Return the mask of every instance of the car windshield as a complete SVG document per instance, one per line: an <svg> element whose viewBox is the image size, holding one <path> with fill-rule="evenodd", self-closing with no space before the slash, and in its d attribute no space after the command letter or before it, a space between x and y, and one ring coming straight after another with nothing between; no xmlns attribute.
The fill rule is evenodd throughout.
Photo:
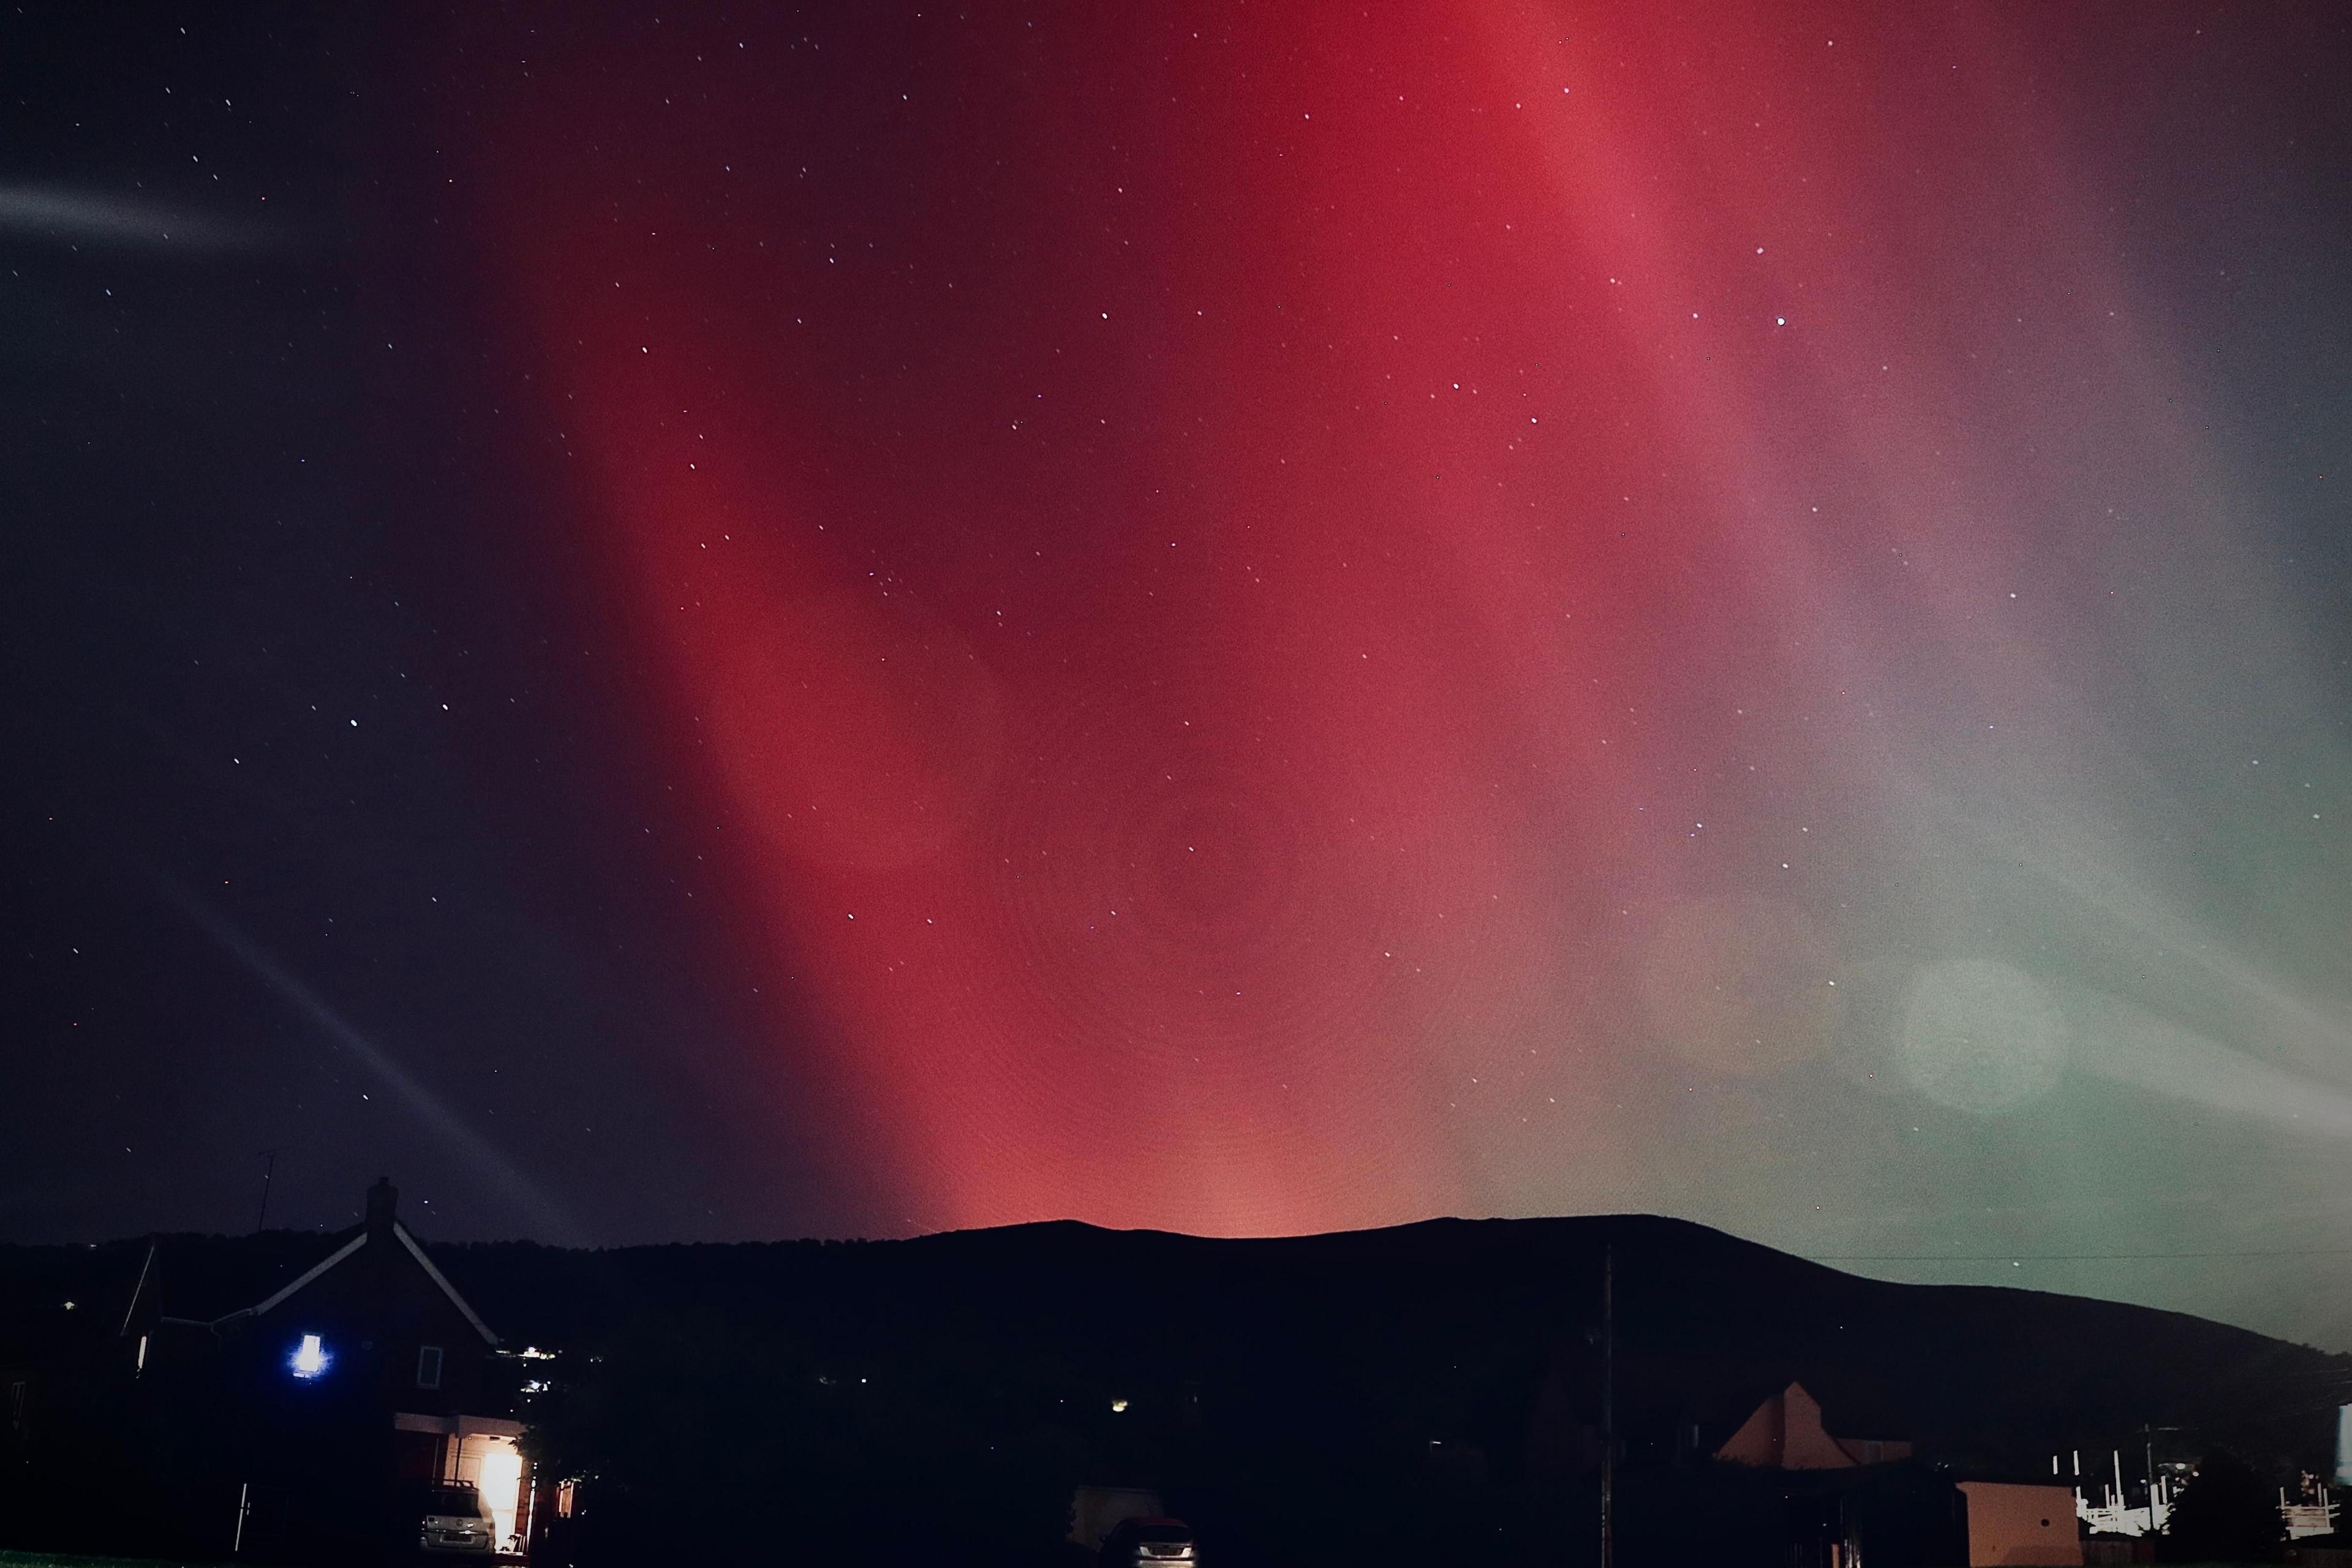
<svg viewBox="0 0 2352 1568"><path fill-rule="evenodd" d="M1132 1538L1139 1542L1191 1542L1193 1533L1182 1524L1149 1524L1137 1526L1132 1532Z"/></svg>
<svg viewBox="0 0 2352 1568"><path fill-rule="evenodd" d="M426 1513L433 1516L457 1516L478 1519L481 1516L478 1492L465 1489L439 1489L431 1492L427 1500Z"/></svg>

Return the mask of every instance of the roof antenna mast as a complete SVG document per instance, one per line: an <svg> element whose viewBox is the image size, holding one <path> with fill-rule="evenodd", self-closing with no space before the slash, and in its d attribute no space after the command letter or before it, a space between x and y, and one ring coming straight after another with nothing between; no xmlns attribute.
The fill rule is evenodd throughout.
<svg viewBox="0 0 2352 1568"><path fill-rule="evenodd" d="M274 1174L275 1161L279 1151L274 1148L260 1152L266 1162L264 1178L256 1228L257 1235L265 1227L271 1184Z"/></svg>

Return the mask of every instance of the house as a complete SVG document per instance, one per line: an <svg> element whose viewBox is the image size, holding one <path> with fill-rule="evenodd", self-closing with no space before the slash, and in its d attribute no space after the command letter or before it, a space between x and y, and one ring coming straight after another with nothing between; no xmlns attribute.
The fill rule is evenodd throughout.
<svg viewBox="0 0 2352 1568"><path fill-rule="evenodd" d="M234 1281L143 1277L123 1320L126 1342L136 1337L139 1371L177 1411L180 1421L209 1423L224 1441L213 1506L234 1523L226 1546L238 1555L270 1555L335 1540L352 1551L413 1548L425 1489L456 1481L475 1487L492 1517L501 1552L520 1560L543 1533L558 1489L541 1485L520 1442L526 1430L515 1409L520 1357L510 1352L399 1219L397 1189L383 1178L366 1192L362 1224L327 1239L310 1266L229 1306ZM233 1471L234 1514L222 1504Z"/></svg>
<svg viewBox="0 0 2352 1568"><path fill-rule="evenodd" d="M1865 1521L1881 1532L1906 1515L1931 1522L1926 1540L1955 1519L1965 1540L1965 1560L1970 1568L2079 1568L2084 1561L2076 1522L2075 1494L2070 1487L2042 1482L1937 1479L1903 1489L1899 1506L1880 1496L1885 1488L1839 1486L1801 1504L1797 1491L1788 1493L1788 1519L1809 1526L1792 1532L1824 1543L1807 1554L1808 1560L1834 1565L1860 1554ZM1718 1460L1767 1472L1863 1472L1912 1459L1913 1446L1908 1440L1844 1436L1830 1431L1820 1403L1801 1383L1792 1382L1761 1402L1715 1453Z"/></svg>
<svg viewBox="0 0 2352 1568"><path fill-rule="evenodd" d="M1763 1468L1788 1470L1842 1469L1895 1462L1912 1457L1912 1444L1902 1439L1836 1437L1826 1429L1820 1403L1799 1383L1794 1382L1763 1400L1715 1454L1719 1460Z"/></svg>

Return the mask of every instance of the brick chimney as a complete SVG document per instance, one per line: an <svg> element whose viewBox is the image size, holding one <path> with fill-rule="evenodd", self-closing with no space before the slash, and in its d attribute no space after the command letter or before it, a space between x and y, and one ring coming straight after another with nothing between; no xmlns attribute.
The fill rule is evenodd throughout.
<svg viewBox="0 0 2352 1568"><path fill-rule="evenodd" d="M371 1236L389 1235L394 1220L398 1193L387 1176L380 1176L377 1182L367 1190L365 1200L365 1228Z"/></svg>

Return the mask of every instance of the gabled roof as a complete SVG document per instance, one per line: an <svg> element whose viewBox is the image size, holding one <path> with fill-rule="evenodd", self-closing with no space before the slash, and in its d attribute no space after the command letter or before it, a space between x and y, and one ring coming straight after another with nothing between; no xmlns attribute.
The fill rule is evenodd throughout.
<svg viewBox="0 0 2352 1568"><path fill-rule="evenodd" d="M260 1303L227 1315L222 1321L234 1317L264 1315L303 1289L364 1247L370 1238L363 1229L328 1257Z"/></svg>
<svg viewBox="0 0 2352 1568"><path fill-rule="evenodd" d="M384 1232L362 1229L322 1260L259 1303L233 1311L214 1321L216 1327L240 1318L264 1316L297 1295L383 1235L399 1244L489 1347L495 1347L500 1341L429 1258L404 1226L394 1219Z"/></svg>
<svg viewBox="0 0 2352 1568"><path fill-rule="evenodd" d="M1908 1440L1887 1438L1857 1438L1834 1435L1826 1425L1821 1402L1801 1383L1793 1381L1760 1403L1744 1423L1716 1451L1716 1458L1737 1463L1786 1470L1834 1469L1871 1466L1909 1458L1914 1447Z"/></svg>
<svg viewBox="0 0 2352 1568"><path fill-rule="evenodd" d="M1696 1397L1694 1412L1709 1447L1719 1446L1754 1417L1759 1406L1784 1396L1793 1384L1817 1403L1826 1427L1836 1434L1860 1433L1865 1437L1908 1434L1915 1423L1906 1410L1890 1393L1883 1379L1862 1368L1817 1364L1798 1368L1784 1364L1775 1368L1758 1368L1750 1376L1727 1375Z"/></svg>
<svg viewBox="0 0 2352 1568"><path fill-rule="evenodd" d="M488 1345L495 1347L499 1340L429 1258L404 1226L394 1221L391 1232L434 1282Z"/></svg>

